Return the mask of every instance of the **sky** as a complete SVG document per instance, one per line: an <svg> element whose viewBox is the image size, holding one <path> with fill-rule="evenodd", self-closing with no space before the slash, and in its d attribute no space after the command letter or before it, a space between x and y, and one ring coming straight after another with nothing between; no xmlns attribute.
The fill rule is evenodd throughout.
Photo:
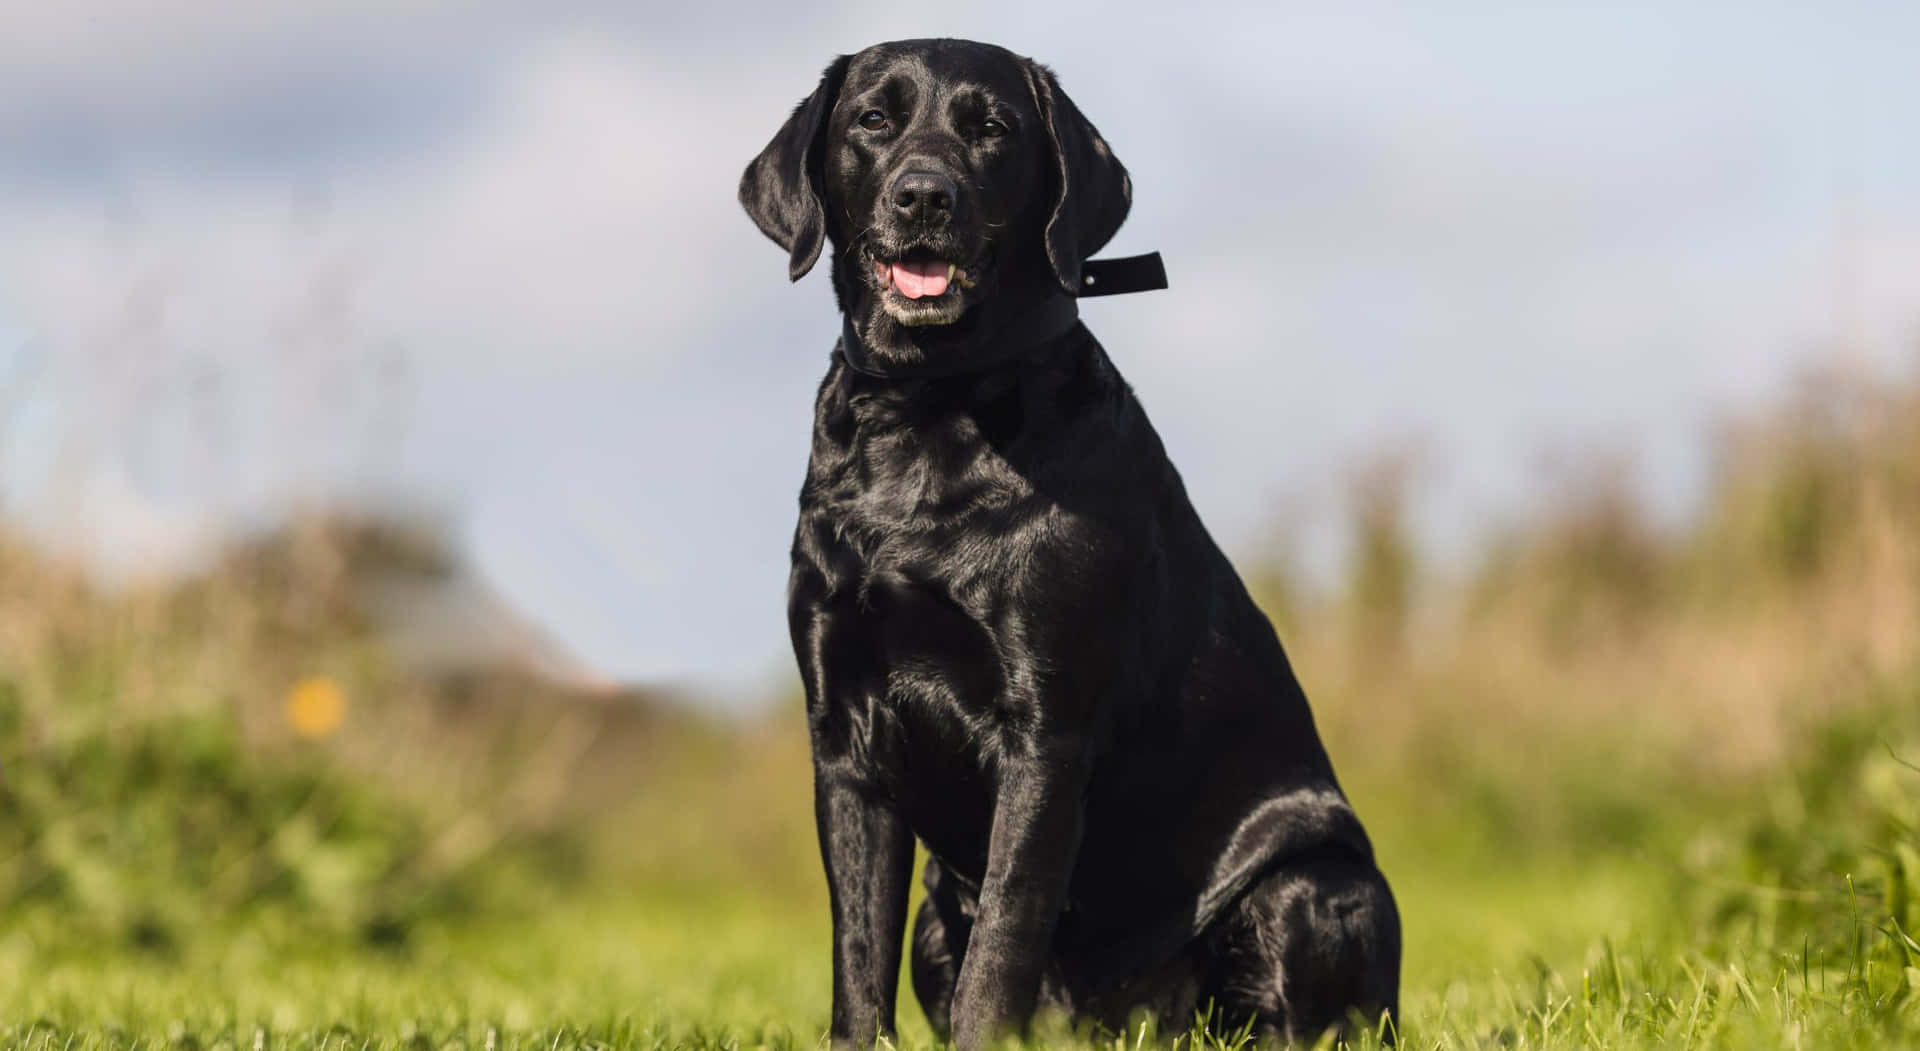
<svg viewBox="0 0 1920 1051"><path fill-rule="evenodd" d="M611 678L684 684L727 704L789 683L782 590L814 392L837 329L823 268L799 284L733 200L737 177L834 55L892 38L948 35L995 41L1048 63L1134 174L1135 209L1107 254L1162 251L1171 289L1087 303L1082 314L1134 385L1223 547L1253 559L1291 522L1310 564L1336 563L1345 478L1382 451L1415 451L1417 526L1439 560L1463 555L1492 524L1540 510L1570 449L1628 454L1655 509L1682 516L1702 483L1712 427L1833 353L1906 369L1920 347L1920 148L1909 118L1920 89L1920 6L1905 3L1517 5L1019 3L774 5L352 0L300 5L210 1L0 4L0 512L121 579L187 567L221 537L299 507L397 504L441 515L488 584L586 665Z"/></svg>

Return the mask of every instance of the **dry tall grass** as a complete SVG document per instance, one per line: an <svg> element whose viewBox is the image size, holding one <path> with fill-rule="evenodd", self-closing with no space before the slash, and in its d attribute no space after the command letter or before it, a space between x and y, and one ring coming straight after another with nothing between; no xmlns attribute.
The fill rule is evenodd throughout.
<svg viewBox="0 0 1920 1051"><path fill-rule="evenodd" d="M1602 459L1565 473L1535 519L1489 538L1477 563L1463 573L1414 573L1420 561L1402 512L1413 473L1389 470L1368 474L1352 515L1356 558L1342 590L1304 602L1297 588L1285 596L1287 640L1332 736L1390 757L1470 732L1491 748L1553 747L1585 737L1643 748L1710 778L1778 760L1808 722L1914 672L1920 653L1920 382L1835 365L1807 374L1787 397L1721 429L1710 482L1698 514L1678 527L1660 527L1641 505L1622 461ZM1283 571L1255 579L1299 579Z"/></svg>

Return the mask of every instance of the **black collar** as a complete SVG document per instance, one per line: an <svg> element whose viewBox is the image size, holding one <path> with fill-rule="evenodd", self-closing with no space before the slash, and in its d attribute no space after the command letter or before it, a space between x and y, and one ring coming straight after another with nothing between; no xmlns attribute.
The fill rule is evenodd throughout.
<svg viewBox="0 0 1920 1051"><path fill-rule="evenodd" d="M887 379L935 379L983 371L1016 359L1064 335L1078 323L1077 299L1167 288L1165 269L1158 252L1143 255L1106 260L1089 260L1082 264L1081 288L1077 295L1058 294L1044 299L1032 309L1010 318L991 333L976 340L978 350L957 361L934 364L884 364L875 360L848 318L843 319L843 335L834 352L853 370L868 376Z"/></svg>

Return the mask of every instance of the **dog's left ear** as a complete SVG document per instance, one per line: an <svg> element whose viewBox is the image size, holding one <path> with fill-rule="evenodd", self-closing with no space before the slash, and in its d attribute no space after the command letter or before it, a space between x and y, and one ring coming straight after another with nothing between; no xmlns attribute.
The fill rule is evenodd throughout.
<svg viewBox="0 0 1920 1051"><path fill-rule="evenodd" d="M1061 89L1052 70L1029 60L1027 78L1046 128L1055 161L1056 197L1045 230L1045 249L1061 286L1071 296L1081 291L1081 264L1111 240L1128 215L1131 202L1131 179L1104 139Z"/></svg>
<svg viewBox="0 0 1920 1051"><path fill-rule="evenodd" d="M815 265L827 233L822 167L828 119L835 105L851 58L842 55L827 68L814 92L801 103L763 151L748 165L739 185L739 201L761 231L790 253L789 277L796 282Z"/></svg>

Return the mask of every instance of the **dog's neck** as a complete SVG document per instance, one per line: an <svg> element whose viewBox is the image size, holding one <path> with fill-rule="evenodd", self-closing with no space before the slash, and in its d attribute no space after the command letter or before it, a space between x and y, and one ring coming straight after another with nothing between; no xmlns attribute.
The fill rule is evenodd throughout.
<svg viewBox="0 0 1920 1051"><path fill-rule="evenodd" d="M1017 309L995 312L993 316L971 311L954 324L942 326L904 327L877 310L862 318L844 316L842 336L835 352L856 372L883 379L932 379L980 373L1018 360L1060 338L1078 323L1078 307L1075 299L1056 292Z"/></svg>
<svg viewBox="0 0 1920 1051"><path fill-rule="evenodd" d="M867 296L843 297L843 332L834 352L855 372L881 379L918 380L977 374L1010 364L1060 339L1078 324L1077 298L1166 288L1166 276L1157 252L1141 256L1084 263L1080 293L1075 297L1049 284L1041 293L981 305L949 325L914 327L900 324Z"/></svg>

